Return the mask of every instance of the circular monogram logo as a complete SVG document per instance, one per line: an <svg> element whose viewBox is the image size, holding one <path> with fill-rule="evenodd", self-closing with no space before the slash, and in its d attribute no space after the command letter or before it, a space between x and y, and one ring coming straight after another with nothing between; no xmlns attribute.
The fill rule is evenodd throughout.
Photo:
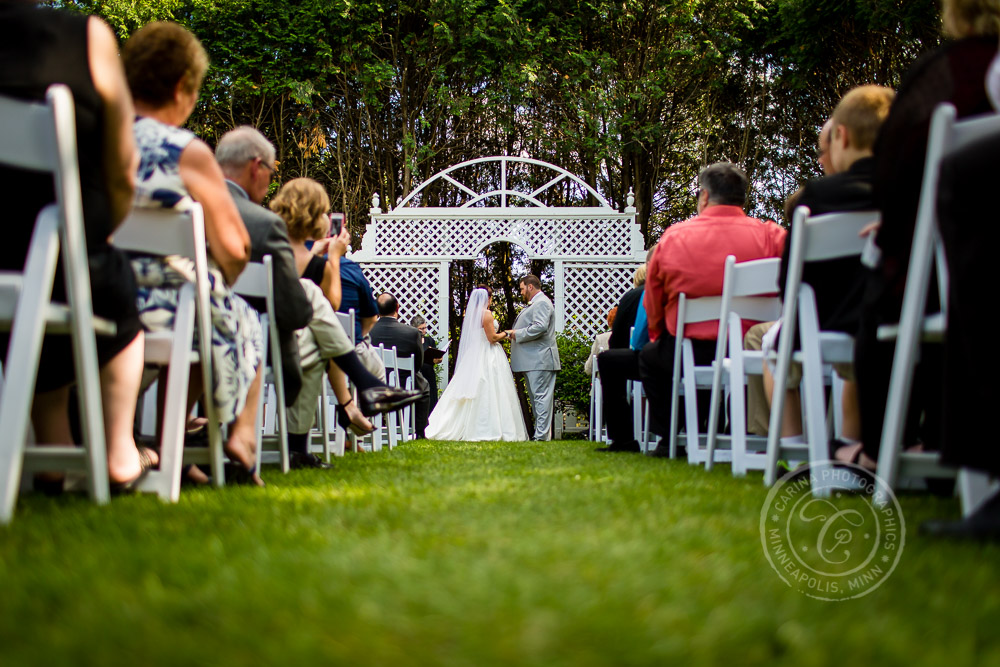
<svg viewBox="0 0 1000 667"><path fill-rule="evenodd" d="M770 491L761 512L760 531L764 552L773 569L790 586L811 597L823 600L837 601L860 597L877 588L895 569L905 544L905 527L901 510L893 492L881 479L858 466L839 464L832 466L803 466L781 478ZM832 489L828 498L815 498L813 488Z"/></svg>

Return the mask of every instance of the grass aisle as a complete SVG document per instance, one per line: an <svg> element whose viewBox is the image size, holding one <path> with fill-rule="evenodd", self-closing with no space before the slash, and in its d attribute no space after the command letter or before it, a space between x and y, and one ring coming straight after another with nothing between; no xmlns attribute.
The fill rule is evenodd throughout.
<svg viewBox="0 0 1000 667"><path fill-rule="evenodd" d="M1000 548L932 542L917 535L916 526L926 517L957 514L956 501L914 496L900 498L908 528L903 559L884 585L862 599L837 603L816 601L791 590L773 572L762 552L758 523L766 492L758 476L734 481L725 465L708 474L683 462L594 453L592 443L422 444L337 460L335 470L266 474L268 489L186 490L175 507L146 496L117 499L104 509L77 498L22 498L13 525L0 529L0 664L312 664L573 665L665 664L926 665L1000 664Z"/></svg>

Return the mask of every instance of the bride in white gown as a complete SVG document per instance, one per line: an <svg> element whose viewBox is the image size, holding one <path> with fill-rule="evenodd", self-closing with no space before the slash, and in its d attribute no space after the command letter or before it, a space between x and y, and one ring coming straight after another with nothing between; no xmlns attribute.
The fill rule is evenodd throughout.
<svg viewBox="0 0 1000 667"><path fill-rule="evenodd" d="M426 435L427 439L465 441L524 441L528 439L512 374L506 354L500 343L507 337L503 332L498 333L489 307L491 299L486 289L478 288L472 291L467 307L454 375L429 417Z"/></svg>

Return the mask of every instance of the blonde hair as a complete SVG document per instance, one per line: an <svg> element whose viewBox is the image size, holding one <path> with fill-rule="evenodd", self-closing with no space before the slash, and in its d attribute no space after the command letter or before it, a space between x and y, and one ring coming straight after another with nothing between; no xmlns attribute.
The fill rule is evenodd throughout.
<svg viewBox="0 0 1000 667"><path fill-rule="evenodd" d="M867 151L873 147L880 128L888 115L896 93L890 88L877 85L864 85L850 90L841 98L832 115L833 126L841 125L845 127L855 148Z"/></svg>
<svg viewBox="0 0 1000 667"><path fill-rule="evenodd" d="M638 267L635 271L633 277L633 283L634 287L638 287L643 286L646 280L647 268L645 264Z"/></svg>
<svg viewBox="0 0 1000 667"><path fill-rule="evenodd" d="M308 178L297 178L291 180L284 185L270 202L269 207L285 221L290 238L294 240L319 239L326 235L329 221L326 215L330 207L330 200L324 188L315 180Z"/></svg>
<svg viewBox="0 0 1000 667"><path fill-rule="evenodd" d="M1000 0L943 0L942 17L944 32L950 36L958 38L972 36L1000 36Z"/></svg>

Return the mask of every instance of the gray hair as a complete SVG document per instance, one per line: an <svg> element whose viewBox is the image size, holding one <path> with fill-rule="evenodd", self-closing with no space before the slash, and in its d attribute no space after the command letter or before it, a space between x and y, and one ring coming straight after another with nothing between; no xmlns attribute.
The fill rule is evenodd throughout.
<svg viewBox="0 0 1000 667"><path fill-rule="evenodd" d="M269 165L273 165L275 158L275 148L258 129L243 125L228 132L219 140L215 153L216 161L224 168L234 168L238 169L255 158L260 158Z"/></svg>
<svg viewBox="0 0 1000 667"><path fill-rule="evenodd" d="M415 328L421 325L427 323L424 317L420 315L416 315L411 318L410 325Z"/></svg>

